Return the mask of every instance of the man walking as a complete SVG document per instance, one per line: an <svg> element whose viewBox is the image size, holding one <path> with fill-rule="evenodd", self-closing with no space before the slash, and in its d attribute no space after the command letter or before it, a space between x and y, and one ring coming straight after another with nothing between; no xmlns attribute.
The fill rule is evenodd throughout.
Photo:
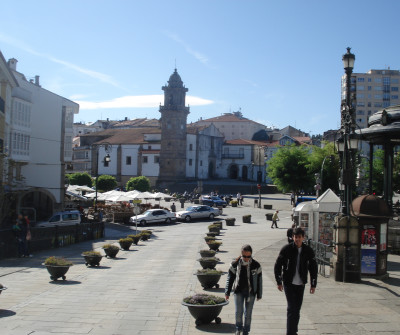
<svg viewBox="0 0 400 335"><path fill-rule="evenodd" d="M281 250L275 264L274 272L278 290L280 291L284 290L287 302L287 335L297 335L300 316L300 311L303 299L305 286L307 282L307 275L309 271L311 284L310 293L314 294L317 283L317 265L314 252L311 247L303 243L305 236L303 228L296 228L293 232L293 237L294 243L285 245Z"/></svg>
<svg viewBox="0 0 400 335"><path fill-rule="evenodd" d="M278 215L279 211L277 210L276 210L272 217L272 223L271 228L274 228L274 224L276 228L278 228L277 223L278 219L279 221Z"/></svg>

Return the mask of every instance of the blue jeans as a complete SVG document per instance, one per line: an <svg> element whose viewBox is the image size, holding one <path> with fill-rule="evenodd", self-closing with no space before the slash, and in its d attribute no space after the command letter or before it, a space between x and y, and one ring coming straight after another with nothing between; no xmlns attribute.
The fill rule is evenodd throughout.
<svg viewBox="0 0 400 335"><path fill-rule="evenodd" d="M236 330L248 332L250 331L252 312L254 304L255 299L255 295L251 293L245 292L239 292L234 294L235 308ZM244 326L243 325L243 313L245 317Z"/></svg>
<svg viewBox="0 0 400 335"><path fill-rule="evenodd" d="M296 335L298 329L298 325L300 318L300 310L302 305L305 287L305 285L295 285L291 284L287 285L285 283L284 289L287 301L287 335Z"/></svg>

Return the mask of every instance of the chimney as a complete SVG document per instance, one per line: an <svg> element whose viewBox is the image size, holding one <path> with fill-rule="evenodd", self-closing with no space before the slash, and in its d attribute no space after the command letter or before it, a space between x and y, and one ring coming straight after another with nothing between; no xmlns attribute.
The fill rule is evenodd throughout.
<svg viewBox="0 0 400 335"><path fill-rule="evenodd" d="M16 71L17 64L18 60L14 58L12 58L8 60L8 65L10 69Z"/></svg>
<svg viewBox="0 0 400 335"><path fill-rule="evenodd" d="M39 75L36 75L35 78L35 85L40 87L39 80Z"/></svg>
<svg viewBox="0 0 400 335"><path fill-rule="evenodd" d="M129 120L128 119L128 117L125 117L125 121Z"/></svg>

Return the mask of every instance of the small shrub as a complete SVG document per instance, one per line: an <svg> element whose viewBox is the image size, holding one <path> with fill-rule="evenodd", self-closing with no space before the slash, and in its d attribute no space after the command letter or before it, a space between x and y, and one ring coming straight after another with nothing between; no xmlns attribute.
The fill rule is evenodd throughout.
<svg viewBox="0 0 400 335"><path fill-rule="evenodd" d="M200 253L201 257L214 257L216 253L216 251L215 250L211 250L203 249L204 250L200 250Z"/></svg>
<svg viewBox="0 0 400 335"><path fill-rule="evenodd" d="M219 225L213 224L212 224L208 226L208 229L219 228Z"/></svg>
<svg viewBox="0 0 400 335"><path fill-rule="evenodd" d="M150 230L143 230L142 229L141 234L147 234L151 235L152 233L152 231Z"/></svg>
<svg viewBox="0 0 400 335"><path fill-rule="evenodd" d="M238 203L238 201L236 200L231 200L230 203L231 206L236 207L237 207Z"/></svg>
<svg viewBox="0 0 400 335"><path fill-rule="evenodd" d="M183 299L184 302L189 304L198 305L214 305L219 304L224 302L225 300L224 298L206 294L197 294L190 296Z"/></svg>
<svg viewBox="0 0 400 335"><path fill-rule="evenodd" d="M198 260L198 261L213 262L218 262L221 260L218 258L213 256L211 257L203 257L199 259Z"/></svg>
<svg viewBox="0 0 400 335"><path fill-rule="evenodd" d="M215 237L207 236L205 237L204 238L206 242L211 241L215 241L216 238Z"/></svg>
<svg viewBox="0 0 400 335"><path fill-rule="evenodd" d="M97 256L102 256L100 252L98 251L90 250L92 251L84 251L82 254L82 255L87 256L94 256L99 257Z"/></svg>
<svg viewBox="0 0 400 335"><path fill-rule="evenodd" d="M128 237L127 238L123 238L119 239L119 243L131 243L131 244L133 243L133 239L132 239Z"/></svg>
<svg viewBox="0 0 400 335"><path fill-rule="evenodd" d="M46 259L44 263L45 265L62 266L71 266L74 264L70 261L69 261L62 257L51 256Z"/></svg>
<svg viewBox="0 0 400 335"><path fill-rule="evenodd" d="M104 249L119 250L119 247L112 244L106 244L101 247Z"/></svg>
<svg viewBox="0 0 400 335"><path fill-rule="evenodd" d="M198 271L197 269L197 274L200 275L222 275L223 273L224 272L219 270L213 269L199 269Z"/></svg>

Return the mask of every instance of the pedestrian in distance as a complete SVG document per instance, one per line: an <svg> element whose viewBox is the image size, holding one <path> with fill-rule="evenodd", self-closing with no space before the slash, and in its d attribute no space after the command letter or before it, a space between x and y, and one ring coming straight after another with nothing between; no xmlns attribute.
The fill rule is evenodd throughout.
<svg viewBox="0 0 400 335"><path fill-rule="evenodd" d="M287 335L298 335L298 325L300 318L300 310L302 305L305 287L307 283L308 271L310 274L310 293L314 294L317 283L317 273L318 269L313 249L304 243L305 235L303 228L296 228L293 232L294 243L286 244L281 250L274 265L274 272L278 290L285 292L287 303Z"/></svg>
<svg viewBox="0 0 400 335"><path fill-rule="evenodd" d="M295 224L292 224L291 229L290 227L287 231L287 235L288 243L292 243L293 241L293 232L296 226Z"/></svg>
<svg viewBox="0 0 400 335"><path fill-rule="evenodd" d="M295 195L293 191L290 196L291 201L291 205L293 205L294 207L295 203Z"/></svg>
<svg viewBox="0 0 400 335"><path fill-rule="evenodd" d="M277 221L279 221L279 219L278 215L279 211L277 210L276 210L272 217L272 223L271 228L274 228L274 224L276 228L280 228L277 225Z"/></svg>
<svg viewBox="0 0 400 335"><path fill-rule="evenodd" d="M249 245L244 245L241 249L241 254L231 265L228 274L225 291L225 297L228 301L232 291L234 293L235 309L235 315L236 335L247 335L250 331L253 306L254 306L255 299L260 300L262 297L262 272L261 265L256 260L252 258L252 247ZM244 316L244 324L243 321L243 314Z"/></svg>
<svg viewBox="0 0 400 335"><path fill-rule="evenodd" d="M171 212L176 212L176 207L174 203L172 203L171 208Z"/></svg>
<svg viewBox="0 0 400 335"><path fill-rule="evenodd" d="M14 234L17 242L18 252L18 257L28 257L27 243L26 236L27 238L28 228L27 222L24 219L22 214L18 214L18 216L15 223L12 228Z"/></svg>

